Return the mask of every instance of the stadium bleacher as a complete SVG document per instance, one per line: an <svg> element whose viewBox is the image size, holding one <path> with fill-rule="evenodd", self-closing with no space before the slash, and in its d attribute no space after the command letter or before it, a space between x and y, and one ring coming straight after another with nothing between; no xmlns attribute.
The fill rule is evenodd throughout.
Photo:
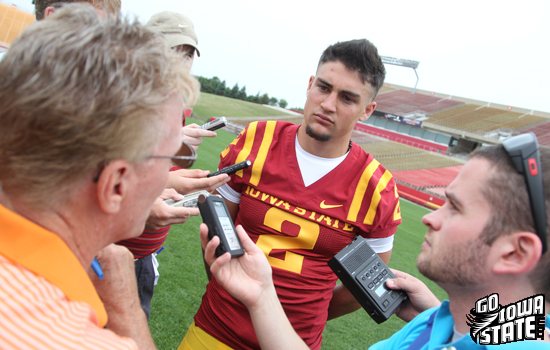
<svg viewBox="0 0 550 350"><path fill-rule="evenodd" d="M482 135L485 135L491 132L504 129L513 132L519 132L521 129L534 126L549 121L546 118L529 114L470 104L466 104L431 114L427 120L431 123L466 131Z"/></svg>
<svg viewBox="0 0 550 350"><path fill-rule="evenodd" d="M538 140L541 145L550 146L550 121L549 123L548 121L534 127L526 128L521 130L521 132L534 132L537 136Z"/></svg>
<svg viewBox="0 0 550 350"><path fill-rule="evenodd" d="M458 101L418 92L413 93L413 92L405 90L399 90L392 88L390 92L381 91L376 99L378 104L377 109L386 113L390 113L396 115L404 115L417 112L428 114L447 109L464 103Z"/></svg>
<svg viewBox="0 0 550 350"><path fill-rule="evenodd" d="M404 145L396 146L387 142L370 143L364 146L366 150L373 153L387 168L393 171L401 193L404 197L433 208L442 203L435 198L443 198L445 188L459 172L464 155L454 158L437 155L424 143L413 139L429 138L423 141L434 144L432 136L419 131L425 123L429 130L438 133L449 134L448 148L468 151L485 142L498 143L503 137L531 130L536 133L541 144L550 146L550 114L525 110L504 106L493 105L489 103L440 95L435 93L418 91L389 84L386 84L387 89L381 91L377 98L378 105L377 110L378 120L374 120L369 127L358 127L363 131L371 133L389 140L406 143L416 149ZM388 118L387 122L381 121L379 115ZM380 131L379 127L385 127L389 130ZM402 128L399 124L408 124Z"/></svg>

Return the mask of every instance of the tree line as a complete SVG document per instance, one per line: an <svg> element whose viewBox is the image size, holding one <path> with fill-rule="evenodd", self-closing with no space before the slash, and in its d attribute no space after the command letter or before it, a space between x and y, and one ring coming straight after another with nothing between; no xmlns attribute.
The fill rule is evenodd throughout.
<svg viewBox="0 0 550 350"><path fill-rule="evenodd" d="M279 99L270 96L266 93L260 95L259 91L256 95L248 95L245 86L240 87L237 83L232 87L226 86L225 80L221 81L218 77L208 78L198 76L197 78L201 85L201 92L204 92L219 95L251 102L256 103L263 104L285 108L288 106L288 102L283 99Z"/></svg>

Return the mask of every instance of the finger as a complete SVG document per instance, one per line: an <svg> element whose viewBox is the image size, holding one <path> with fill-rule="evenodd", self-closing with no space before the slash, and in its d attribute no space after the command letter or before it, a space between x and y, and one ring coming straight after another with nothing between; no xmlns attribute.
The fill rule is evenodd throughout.
<svg viewBox="0 0 550 350"><path fill-rule="evenodd" d="M396 277L398 278L388 279L386 282L386 286L387 286L391 289L398 289L407 292L413 291L414 290L415 280L413 279L406 278L400 277Z"/></svg>
<svg viewBox="0 0 550 350"><path fill-rule="evenodd" d="M200 234L201 246L204 251L209 240L208 235L208 228L206 224L202 223L201 223L199 227L200 231Z"/></svg>
<svg viewBox="0 0 550 350"><path fill-rule="evenodd" d="M385 282L385 286L390 289L400 289L395 281L395 279L387 279Z"/></svg>
<svg viewBox="0 0 550 350"><path fill-rule="evenodd" d="M188 211L187 213L189 217L194 216L198 216L200 213L199 209L195 207L191 208L184 208Z"/></svg>
<svg viewBox="0 0 550 350"><path fill-rule="evenodd" d="M219 187L229 182L231 178L230 177L229 175L225 174L221 174L208 178L208 185L204 187L203 188L209 192L213 192L215 190Z"/></svg>
<svg viewBox="0 0 550 350"><path fill-rule="evenodd" d="M191 216L195 216L199 214L198 208L176 207L163 203L163 210L160 214L156 216L154 221L149 219L148 225L153 226L153 225L163 227L168 225L179 224L186 222Z"/></svg>
<svg viewBox="0 0 550 350"><path fill-rule="evenodd" d="M215 254L216 249L220 243L219 237L215 236L207 242L207 243L204 250L204 258L208 265L212 265L212 264L215 260L216 259Z"/></svg>
<svg viewBox="0 0 550 350"><path fill-rule="evenodd" d="M210 269L212 273L212 274L216 275L216 278L219 278L218 271L225 265L231 261L231 257L230 253L226 252L219 257L214 260L210 265Z"/></svg>
<svg viewBox="0 0 550 350"><path fill-rule="evenodd" d="M202 141L202 139L198 137L194 137L189 135L183 135L182 140L183 138L183 142L184 142L190 146L195 148L196 147L200 145Z"/></svg>
<svg viewBox="0 0 550 350"><path fill-rule="evenodd" d="M236 226L236 231L239 239L243 248L247 253L252 254L256 253L259 251L261 252L254 242L253 242L244 229L241 225L237 225L239 226Z"/></svg>
<svg viewBox="0 0 550 350"><path fill-rule="evenodd" d="M219 177L215 176L210 178L201 178L187 179L186 185L196 191L199 190L206 190L210 192L214 191L217 188L230 180L230 177L226 174L220 174Z"/></svg>
<svg viewBox="0 0 550 350"><path fill-rule="evenodd" d="M176 217L184 217L186 218L192 216L196 216L200 214L199 208L195 207L172 207L171 210L172 215Z"/></svg>
<svg viewBox="0 0 550 350"><path fill-rule="evenodd" d="M221 174L220 174L207 178L210 182L210 187L212 187L216 188L220 186L225 183L226 183L230 180L230 176L227 174L223 173Z"/></svg>
<svg viewBox="0 0 550 350"><path fill-rule="evenodd" d="M179 200L183 198L183 196L174 189L172 188L165 188L161 194L160 198L164 200L167 199Z"/></svg>
<svg viewBox="0 0 550 350"><path fill-rule="evenodd" d="M391 272L397 277L403 278L405 279L411 277L411 275L407 273L396 269L390 268Z"/></svg>
<svg viewBox="0 0 550 350"><path fill-rule="evenodd" d="M209 173L209 171L208 170L194 169L182 169L172 172L174 174L184 178L202 178L206 177Z"/></svg>
<svg viewBox="0 0 550 350"><path fill-rule="evenodd" d="M208 130L199 128L192 128L185 126L187 127L183 127L182 132L184 136L192 137L193 138L212 137L216 136L216 132Z"/></svg>

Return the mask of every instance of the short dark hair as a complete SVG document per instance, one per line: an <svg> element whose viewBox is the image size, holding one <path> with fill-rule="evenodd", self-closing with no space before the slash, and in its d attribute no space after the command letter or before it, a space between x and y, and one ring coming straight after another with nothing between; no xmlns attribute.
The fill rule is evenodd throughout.
<svg viewBox="0 0 550 350"><path fill-rule="evenodd" d="M472 153L471 158L480 158L489 162L494 170L482 192L491 206L491 216L480 237L484 243L491 245L499 236L521 231L536 232L534 221L531 210L527 188L523 176L516 171L511 159L507 154L502 145L481 148ZM534 271L530 274L530 279L537 293L544 293L546 298L550 298L550 255L547 251L542 257ZM548 219L550 212L550 147L540 146L541 164L543 171L543 184L545 191L546 214ZM550 238L548 234L549 230L547 225L547 242Z"/></svg>
<svg viewBox="0 0 550 350"><path fill-rule="evenodd" d="M58 8L68 3L82 2L86 2L91 4L92 6L101 8L102 9L109 14L118 16L121 6L121 0L32 0L35 7L35 16L37 20L42 20L44 16L45 9L50 6Z"/></svg>
<svg viewBox="0 0 550 350"><path fill-rule="evenodd" d="M328 62L339 61L343 63L345 67L353 71L358 71L363 83L367 82L374 88L374 98L384 83L385 75L385 68L379 55L377 49L371 42L366 39L358 39L336 43L326 48L320 58L318 65Z"/></svg>
<svg viewBox="0 0 550 350"><path fill-rule="evenodd" d="M44 17L44 13L46 8L49 7L60 7L65 3L82 2L82 1L91 3L93 6L93 0L85 1L87 0L34 0L33 2L35 6L35 16L37 20L42 20Z"/></svg>

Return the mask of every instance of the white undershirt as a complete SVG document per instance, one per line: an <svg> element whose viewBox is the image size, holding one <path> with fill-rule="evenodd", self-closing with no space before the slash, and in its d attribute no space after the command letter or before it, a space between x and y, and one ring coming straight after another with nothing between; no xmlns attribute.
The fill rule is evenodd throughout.
<svg viewBox="0 0 550 350"><path fill-rule="evenodd" d="M305 151L299 144L297 137L295 138L295 149L300 172L303 180L306 187L317 181L335 168L345 159L349 152L347 152L342 156L335 158L324 158L316 156ZM393 246L394 235L383 238L368 238L367 240L372 249L377 253L385 252L391 250ZM239 204L241 193L237 192L228 185L225 184L217 188L218 193L227 200L234 203Z"/></svg>
<svg viewBox="0 0 550 350"><path fill-rule="evenodd" d="M335 168L345 159L349 152L347 152L342 156L335 158L322 158L307 152L300 145L296 136L295 143L295 149L297 160L304 184L307 187L317 181Z"/></svg>

